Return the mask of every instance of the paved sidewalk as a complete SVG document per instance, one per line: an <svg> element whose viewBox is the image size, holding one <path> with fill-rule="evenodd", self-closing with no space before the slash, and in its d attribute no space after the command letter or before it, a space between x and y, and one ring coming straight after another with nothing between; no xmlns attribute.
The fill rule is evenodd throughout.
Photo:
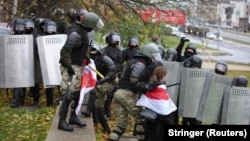
<svg viewBox="0 0 250 141"><path fill-rule="evenodd" d="M58 123L59 117L58 113L60 108L57 106L56 112L51 126L49 132L48 131L47 137L45 141L96 141L95 133L92 118L86 118L82 116L79 113L79 119L87 124L87 127L83 128L80 128L76 126L74 126L74 131L72 132L67 132L60 130L57 129L57 125ZM82 109L85 109L85 107L83 104ZM68 116L70 115L69 113Z"/></svg>
<svg viewBox="0 0 250 141"><path fill-rule="evenodd" d="M76 126L74 126L74 131L72 132L67 132L60 130L57 129L57 126L59 118L58 111L59 113L59 106L57 106L56 112L52 123L50 129L48 133L45 141L96 141L95 132L93 123L92 118L86 118L80 114L78 115L80 120L85 122L87 125L87 127L83 128L79 128ZM135 138L137 137L127 136L122 136L120 140L118 141L139 141ZM81 111L87 107L84 105L81 107ZM69 113L68 116L70 115Z"/></svg>

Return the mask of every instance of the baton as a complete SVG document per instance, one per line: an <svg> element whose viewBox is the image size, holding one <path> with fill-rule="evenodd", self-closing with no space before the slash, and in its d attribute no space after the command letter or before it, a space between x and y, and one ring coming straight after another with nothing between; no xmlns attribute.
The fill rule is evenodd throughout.
<svg viewBox="0 0 250 141"><path fill-rule="evenodd" d="M170 87L181 84L182 83L176 83L168 85L165 87Z"/></svg>

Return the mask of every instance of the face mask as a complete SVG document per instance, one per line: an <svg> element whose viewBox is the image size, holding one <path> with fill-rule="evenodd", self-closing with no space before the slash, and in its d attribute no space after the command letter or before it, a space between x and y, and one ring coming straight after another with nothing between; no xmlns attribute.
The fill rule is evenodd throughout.
<svg viewBox="0 0 250 141"><path fill-rule="evenodd" d="M185 57L189 57L188 58L194 55L192 52L186 52L184 53Z"/></svg>
<svg viewBox="0 0 250 141"><path fill-rule="evenodd" d="M216 74L225 75L225 72L217 70L215 70L215 72Z"/></svg>
<svg viewBox="0 0 250 141"><path fill-rule="evenodd" d="M138 46L130 45L129 44L129 48L136 48Z"/></svg>
<svg viewBox="0 0 250 141"><path fill-rule="evenodd" d="M117 43L111 43L110 46L114 48L118 47L117 46Z"/></svg>
<svg viewBox="0 0 250 141"><path fill-rule="evenodd" d="M33 29L26 29L25 32L25 34L31 34L33 31Z"/></svg>
<svg viewBox="0 0 250 141"><path fill-rule="evenodd" d="M90 58L95 59L98 57L98 53L90 53L89 56L90 54Z"/></svg>

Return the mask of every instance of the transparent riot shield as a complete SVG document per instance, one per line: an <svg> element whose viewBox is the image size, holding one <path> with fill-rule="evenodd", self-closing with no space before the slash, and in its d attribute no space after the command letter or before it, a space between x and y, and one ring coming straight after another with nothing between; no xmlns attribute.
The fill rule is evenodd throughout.
<svg viewBox="0 0 250 141"><path fill-rule="evenodd" d="M210 70L203 69L183 68L182 67L181 76L181 81L180 88L178 112L179 115L185 117L196 118L197 113L201 97L205 81L206 77L206 73Z"/></svg>
<svg viewBox="0 0 250 141"><path fill-rule="evenodd" d="M59 34L57 35L53 35L41 36L36 38L37 42L38 49L40 62L42 74L43 82L45 88L53 87L58 86L61 84L61 74L59 66L60 52L60 51L64 44L67 38L67 35L65 34Z"/></svg>
<svg viewBox="0 0 250 141"><path fill-rule="evenodd" d="M202 94L201 100L196 118L201 121L209 122L210 123L219 124L221 120L222 107L224 92L225 89L230 89L231 86L233 82L233 78L229 76L215 74L214 72L211 72L207 74L207 75L204 87Z"/></svg>
<svg viewBox="0 0 250 141"><path fill-rule="evenodd" d="M9 88L26 87L30 87L34 86L34 62L33 41L33 36L31 35L3 35L5 36L0 36L0 85L1 88Z"/></svg>
<svg viewBox="0 0 250 141"><path fill-rule="evenodd" d="M167 88L169 95L174 103L176 104L174 105L178 105L177 101L178 101L179 94L180 80L180 75L181 71L180 64L179 62L167 61L163 60L163 64L165 68L167 71L167 75L166 82Z"/></svg>
<svg viewBox="0 0 250 141"><path fill-rule="evenodd" d="M222 113L222 117L221 124L228 125L249 125L250 123L250 88L240 87L236 87L234 86L230 89L228 89L228 93L225 93L223 104Z"/></svg>

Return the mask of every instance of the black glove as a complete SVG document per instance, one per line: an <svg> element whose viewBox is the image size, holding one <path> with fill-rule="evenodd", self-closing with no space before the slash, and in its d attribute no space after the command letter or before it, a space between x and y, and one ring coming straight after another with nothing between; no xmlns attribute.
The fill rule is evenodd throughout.
<svg viewBox="0 0 250 141"><path fill-rule="evenodd" d="M73 69L71 65L69 68L68 66L68 74L71 76L75 75L75 71Z"/></svg>
<svg viewBox="0 0 250 141"><path fill-rule="evenodd" d="M186 37L182 37L181 40L182 43L189 42L191 40L184 38Z"/></svg>
<svg viewBox="0 0 250 141"><path fill-rule="evenodd" d="M132 84L134 85L132 86L134 91L140 93L145 93L146 91L146 87L147 87L145 83L141 82L137 82L136 84Z"/></svg>

